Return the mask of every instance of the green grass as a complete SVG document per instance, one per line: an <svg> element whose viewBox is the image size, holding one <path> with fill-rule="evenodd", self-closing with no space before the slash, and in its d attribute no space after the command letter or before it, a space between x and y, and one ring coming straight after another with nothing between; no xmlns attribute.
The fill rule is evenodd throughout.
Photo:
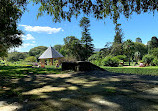
<svg viewBox="0 0 158 111"><path fill-rule="evenodd" d="M120 73L133 74L149 75L154 75L158 76L158 67L157 66L143 67L108 67L102 66L102 68L110 72Z"/></svg>
<svg viewBox="0 0 158 111"><path fill-rule="evenodd" d="M7 77L16 78L22 77L29 74L58 74L65 73L65 72L61 70L61 67L57 68L54 67L56 66L50 66L52 67L48 66L48 68L46 65L46 68L35 68L24 66L0 66L0 77L5 77L9 78Z"/></svg>

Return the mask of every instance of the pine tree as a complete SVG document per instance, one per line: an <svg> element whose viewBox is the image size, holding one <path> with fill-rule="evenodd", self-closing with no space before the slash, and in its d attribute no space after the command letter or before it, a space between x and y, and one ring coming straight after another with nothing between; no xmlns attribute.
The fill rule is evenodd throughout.
<svg viewBox="0 0 158 111"><path fill-rule="evenodd" d="M80 20L80 26L82 29L82 34L81 41L83 45L84 49L84 53L83 54L85 60L88 60L88 57L92 55L94 50L94 45L92 43L93 39L92 39L89 31L90 29L89 30L90 24L90 20L88 18L84 17Z"/></svg>
<svg viewBox="0 0 158 111"><path fill-rule="evenodd" d="M115 31L116 35L114 37L114 43L121 44L122 42L123 36L122 29L120 27L121 24L117 24L115 28Z"/></svg>

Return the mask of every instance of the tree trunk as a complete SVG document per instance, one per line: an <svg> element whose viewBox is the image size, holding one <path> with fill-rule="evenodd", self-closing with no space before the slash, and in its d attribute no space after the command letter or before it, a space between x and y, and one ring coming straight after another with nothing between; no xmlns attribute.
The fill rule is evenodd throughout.
<svg viewBox="0 0 158 111"><path fill-rule="evenodd" d="M130 57L129 59L129 67L130 65Z"/></svg>

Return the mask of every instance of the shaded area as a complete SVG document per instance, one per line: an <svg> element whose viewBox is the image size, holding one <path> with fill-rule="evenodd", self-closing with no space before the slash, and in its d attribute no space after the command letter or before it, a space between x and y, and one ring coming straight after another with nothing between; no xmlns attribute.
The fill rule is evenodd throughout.
<svg viewBox="0 0 158 111"><path fill-rule="evenodd" d="M99 67L100 66L95 66L97 65L90 63L92 62L84 61L78 61L74 62L63 62L62 65L62 69L63 71L66 70L81 71L92 71L96 70L105 71L104 69Z"/></svg>
<svg viewBox="0 0 158 111"><path fill-rule="evenodd" d="M154 111L158 110L158 76L144 76L114 73L109 72L105 71L92 71L90 72L83 72L63 74L39 74L37 75L33 73L25 77L17 79L12 79L8 83L4 82L5 84L5 88L0 89L0 101L4 101L10 104L15 104L15 102L20 106L17 111L41 111L45 110L52 111L86 111L90 110L95 111L148 111Z"/></svg>

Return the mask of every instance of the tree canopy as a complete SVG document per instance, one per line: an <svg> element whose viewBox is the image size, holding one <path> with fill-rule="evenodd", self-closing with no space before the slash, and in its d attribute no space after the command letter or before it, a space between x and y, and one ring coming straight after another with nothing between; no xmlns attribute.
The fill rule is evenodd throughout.
<svg viewBox="0 0 158 111"><path fill-rule="evenodd" d="M22 15L22 10L20 9L22 5L23 6L26 1L27 0L2 0L2 1L0 0L0 8L1 6L0 13L0 51L1 49L0 54L0 56L4 56L6 53L8 48L16 47L22 44L22 40L20 36L18 35L22 34L22 31L18 30L17 27L17 23L20 18Z"/></svg>
<svg viewBox="0 0 158 111"><path fill-rule="evenodd" d="M82 35L81 40L84 50L83 52L86 54L83 54L85 57L84 56L85 60L88 60L88 56L89 58L93 53L94 49L94 45L92 43L93 39L92 39L89 31L90 29L89 30L90 25L90 21L87 17L83 17L80 21L80 26L82 29Z"/></svg>
<svg viewBox="0 0 158 111"><path fill-rule="evenodd" d="M30 56L34 56L38 59L40 56L47 48L46 46L37 46L39 47L35 47L31 49L30 48L29 54Z"/></svg>
<svg viewBox="0 0 158 111"><path fill-rule="evenodd" d="M88 15L92 14L95 18L99 19L103 19L109 16L109 17L113 19L114 23L117 23L117 21L120 17L121 13L122 14L127 18L129 18L134 12L138 14L148 12L153 12L153 13L158 10L158 1L156 0L31 0L35 2L33 3L39 4L41 5L39 9L38 17L44 14L46 12L47 14L52 16L54 22L60 22L62 19L65 20L71 21L72 16L77 17L83 13L86 15Z"/></svg>

